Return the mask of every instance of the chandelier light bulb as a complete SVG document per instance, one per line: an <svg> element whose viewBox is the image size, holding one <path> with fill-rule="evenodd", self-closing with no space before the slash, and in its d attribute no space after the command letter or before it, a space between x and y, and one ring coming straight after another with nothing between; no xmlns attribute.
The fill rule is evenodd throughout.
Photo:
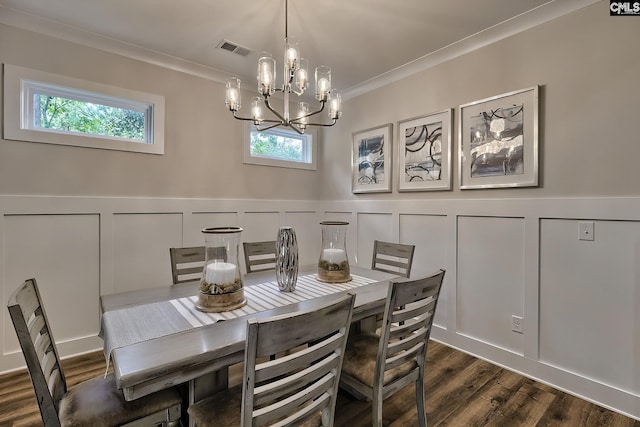
<svg viewBox="0 0 640 427"><path fill-rule="evenodd" d="M332 119L336 119L340 118L341 114L341 96L340 92L336 90L332 90L329 96L329 117Z"/></svg>
<svg viewBox="0 0 640 427"><path fill-rule="evenodd" d="M308 61L302 57L299 61L299 65L296 74L296 87L301 91L305 91L308 86Z"/></svg>
<svg viewBox="0 0 640 427"><path fill-rule="evenodd" d="M272 95L274 91L274 85L276 77L275 65L275 61L268 53L259 59L258 68L258 73L257 77L258 81L258 88L259 92L263 95Z"/></svg>
<svg viewBox="0 0 640 427"><path fill-rule="evenodd" d="M299 46L297 42L294 38L290 37L285 40L285 61L286 66L289 71L294 71L296 68L300 57Z"/></svg>
<svg viewBox="0 0 640 427"><path fill-rule="evenodd" d="M326 66L318 66L315 71L316 87L316 98L320 101L326 101L328 94L331 89L331 69Z"/></svg>
<svg viewBox="0 0 640 427"><path fill-rule="evenodd" d="M262 103L262 101L260 97L256 97L252 98L252 109L251 107L252 114L252 118L255 124L257 125L261 123L263 119L261 103Z"/></svg>
<svg viewBox="0 0 640 427"><path fill-rule="evenodd" d="M235 77L227 79L226 86L226 93L225 104L230 111L237 111L240 109L241 105L240 85L241 81Z"/></svg>
<svg viewBox="0 0 640 427"><path fill-rule="evenodd" d="M309 107L308 103L304 102L299 102L298 105L298 116L299 120L298 121L303 129L304 128L306 127L308 123L308 117L305 116L310 113L309 112Z"/></svg>

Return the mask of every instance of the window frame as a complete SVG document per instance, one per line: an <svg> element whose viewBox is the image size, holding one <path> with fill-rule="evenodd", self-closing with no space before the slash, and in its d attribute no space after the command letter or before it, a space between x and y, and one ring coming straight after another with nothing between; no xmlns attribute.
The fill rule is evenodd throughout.
<svg viewBox="0 0 640 427"><path fill-rule="evenodd" d="M243 128L243 163L247 164L296 169L313 170L317 170L317 147L318 133L317 128L309 127L305 130L305 134L301 135L291 129L281 128L273 128L263 132L283 136L288 136L296 138L303 137L308 140L308 145L305 150L310 157L310 162L302 162L251 155L251 132L256 131L255 126L251 121L245 121Z"/></svg>
<svg viewBox="0 0 640 427"><path fill-rule="evenodd" d="M71 146L164 155L164 96L111 86L7 64L4 64L4 139ZM90 102L126 109L145 112L145 140L138 140L34 127L34 105L33 96L35 92Z"/></svg>

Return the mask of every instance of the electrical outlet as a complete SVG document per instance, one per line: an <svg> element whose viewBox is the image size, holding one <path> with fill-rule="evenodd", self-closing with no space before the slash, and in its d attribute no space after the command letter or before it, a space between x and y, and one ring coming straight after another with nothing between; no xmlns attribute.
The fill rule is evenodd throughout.
<svg viewBox="0 0 640 427"><path fill-rule="evenodd" d="M589 241L593 241L594 239L594 222L580 222L579 225L579 240Z"/></svg>
<svg viewBox="0 0 640 427"><path fill-rule="evenodd" d="M523 333L523 317L520 316L512 315L512 331L520 333Z"/></svg>

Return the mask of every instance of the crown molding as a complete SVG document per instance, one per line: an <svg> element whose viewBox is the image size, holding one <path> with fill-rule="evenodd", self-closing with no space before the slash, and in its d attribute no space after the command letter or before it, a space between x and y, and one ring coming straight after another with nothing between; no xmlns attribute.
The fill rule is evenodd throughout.
<svg viewBox="0 0 640 427"><path fill-rule="evenodd" d="M401 66L342 91L342 99L347 100L375 90L435 66L519 33L596 3L602 0L552 0L550 2L484 30Z"/></svg>
<svg viewBox="0 0 640 427"><path fill-rule="evenodd" d="M231 75L220 70L159 52L83 30L75 27L13 9L0 4L0 24L11 26L82 45L166 68L218 82L223 83Z"/></svg>

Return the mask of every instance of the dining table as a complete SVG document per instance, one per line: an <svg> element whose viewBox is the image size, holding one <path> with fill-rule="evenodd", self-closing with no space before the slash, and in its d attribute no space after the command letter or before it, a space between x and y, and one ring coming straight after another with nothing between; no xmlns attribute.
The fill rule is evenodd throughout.
<svg viewBox="0 0 640 427"><path fill-rule="evenodd" d="M207 313L196 309L200 283L196 281L170 286L105 295L101 297L101 335L104 341L104 350L108 368L112 364L117 386L121 390L126 400L130 401L162 389L187 383L190 404L221 388L227 387L227 371L230 366L243 361L246 336L246 326L248 318L263 318L297 311L312 310L346 292L356 294L352 323L359 328L375 328L375 316L383 311L390 280L400 276L351 265L351 280L344 283L321 283L317 277L317 265L300 266L295 290L290 292L279 291L274 270L254 272L242 276L246 302L244 307L229 312Z"/></svg>

